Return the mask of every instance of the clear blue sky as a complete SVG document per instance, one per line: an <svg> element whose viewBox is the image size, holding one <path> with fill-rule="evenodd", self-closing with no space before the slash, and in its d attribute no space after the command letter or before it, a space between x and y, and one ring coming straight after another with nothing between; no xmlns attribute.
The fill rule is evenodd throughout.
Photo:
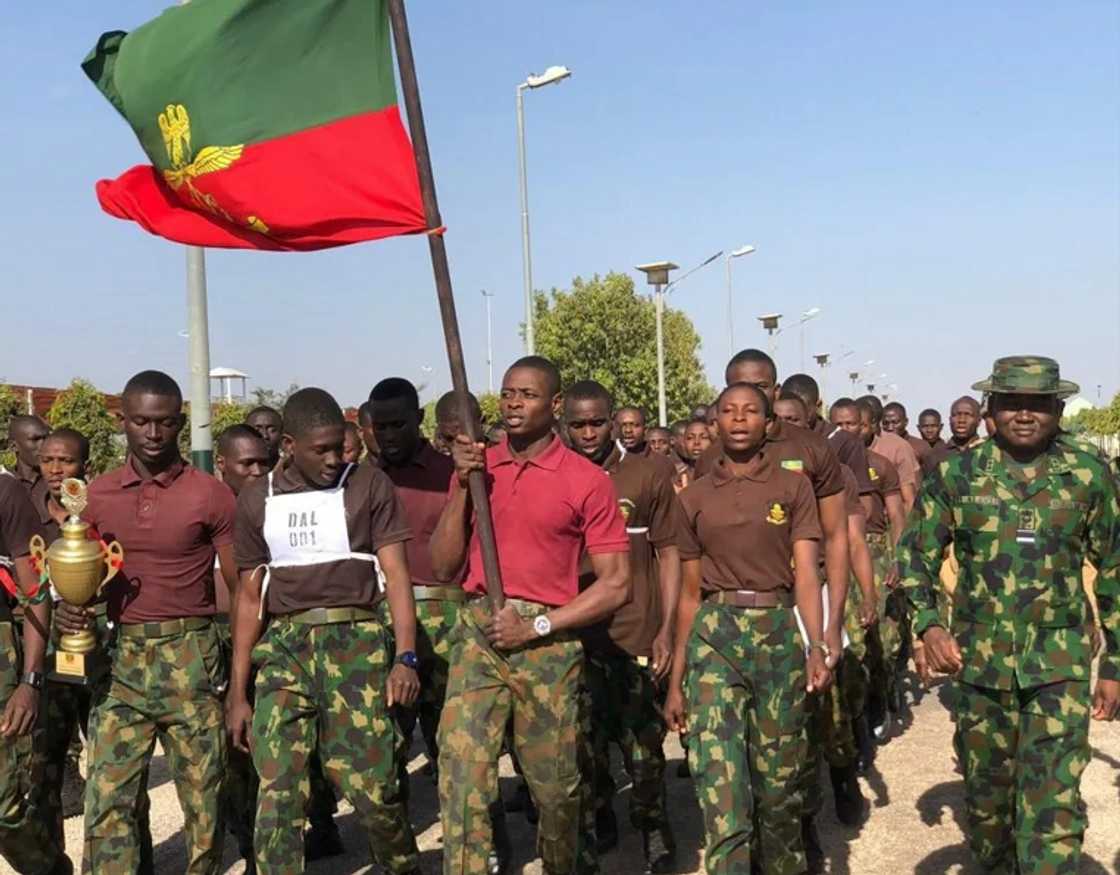
<svg viewBox="0 0 1120 875"><path fill-rule="evenodd" d="M830 390L839 389L848 363L874 359L912 407L947 404L985 374L996 355L1025 352L1053 354L1091 400L1120 389L1120 8L1115 2L637 3L414 2L411 24L472 385L485 386L485 328L480 288L494 292L497 371L520 351L521 292L514 89L526 74L557 62L572 67L573 79L526 96L535 281L542 288L660 258L691 266L717 250L753 242L758 253L735 263L737 344L765 345L754 315L777 310L791 317L814 305L824 311L809 327L809 351L856 351L830 374ZM151 0L13 6L0 24L8 56L0 106L4 123L0 265L8 291L0 379L52 385L79 374L116 391L133 371L152 366L186 377L184 258L182 250L99 212L92 183L142 161L131 132L82 75L77 65L102 31L133 28L163 8ZM449 385L425 241L405 238L311 255L211 252L208 263L213 364L243 368L258 386L323 385L351 404L389 374L429 380L432 393ZM709 378L719 382L727 348L723 265L715 264L688 280L670 299L697 323ZM784 374L799 369L797 333L781 336L779 363Z"/></svg>

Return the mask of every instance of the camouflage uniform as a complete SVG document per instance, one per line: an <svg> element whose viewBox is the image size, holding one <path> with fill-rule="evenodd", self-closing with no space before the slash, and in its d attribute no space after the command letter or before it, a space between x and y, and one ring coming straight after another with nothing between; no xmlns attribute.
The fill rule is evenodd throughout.
<svg viewBox="0 0 1120 875"><path fill-rule="evenodd" d="M1028 466L1016 466L994 440L951 458L928 477L900 546L900 568L917 635L945 621L937 600L942 552L950 543L960 567L950 628L964 655L955 695L956 745L965 779L970 845L989 873L1077 873L1086 821L1079 784L1090 755L1088 732L1093 629L1089 603L1081 584L1081 565L1086 558L1098 568L1097 594L1106 645L1099 669L1101 679L1120 680L1120 513L1116 484L1103 461L1055 440ZM1001 391L1059 392L1056 362L1033 357L998 360L992 380L973 387Z"/></svg>
<svg viewBox="0 0 1120 875"><path fill-rule="evenodd" d="M896 668L902 647L901 632L897 612L889 609L897 604L898 595L892 598L893 593L883 585L892 565L894 552L889 535L869 533L866 538L871 555L878 596L877 605L879 622L866 636L865 664L870 680L870 689L890 702L898 681Z"/></svg>
<svg viewBox="0 0 1120 875"><path fill-rule="evenodd" d="M217 631L212 621L196 619L121 626L119 630L107 688L95 691L89 726L89 769L85 805L84 872L100 875L134 873L141 864L141 839L137 827L137 807L146 790L147 767L157 738L165 752L184 814L189 854L186 872L197 875L219 871L224 833L220 805L220 789L225 766L226 742L222 703L227 674Z"/></svg>
<svg viewBox="0 0 1120 875"><path fill-rule="evenodd" d="M462 608L453 640L447 696L439 731L439 775L445 875L485 875L493 842L489 807L497 792L497 766L509 713L514 715L513 743L533 798L539 809L538 848L546 875L567 875L574 870L580 807L580 777L577 760L584 658L582 642L573 634L559 633L507 653L494 650L481 629L491 614L486 599L474 599ZM529 620L548 611L544 605L518 599L506 600Z"/></svg>
<svg viewBox="0 0 1120 875"><path fill-rule="evenodd" d="M41 714L39 725L27 734L11 738L0 738L0 855L19 875L41 875L69 872L71 867L64 853L63 845L53 816L38 805L33 790L43 778L36 767L42 760L34 754L35 747L43 743L42 719L45 715ZM22 665L22 656L14 625L10 620L1 620L0 625L0 710L18 686ZM41 695L40 709L46 705Z"/></svg>
<svg viewBox="0 0 1120 875"><path fill-rule="evenodd" d="M381 622L373 617L347 622L305 623L284 616L274 617L252 653L253 664L258 666L253 717L253 761L260 779L255 840L259 873L302 871L303 848L300 830L310 792L309 761L317 747L327 779L354 807L379 862L393 872L409 872L418 866L418 851L401 796L395 761L397 734L384 700L390 667L388 638Z"/></svg>
<svg viewBox="0 0 1120 875"><path fill-rule="evenodd" d="M689 759L708 838L704 867L712 875L739 875L750 870L752 832L757 824L762 870L767 875L801 875L807 866L801 836L802 792L798 780L808 754L804 646L792 611L784 609L752 610L702 603L698 609L688 644L685 695L688 706Z"/></svg>

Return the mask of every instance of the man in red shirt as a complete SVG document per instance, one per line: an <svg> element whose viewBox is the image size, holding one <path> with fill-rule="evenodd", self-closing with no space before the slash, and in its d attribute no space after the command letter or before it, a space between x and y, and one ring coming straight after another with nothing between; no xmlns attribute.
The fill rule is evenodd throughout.
<svg viewBox="0 0 1120 875"><path fill-rule="evenodd" d="M452 636L458 620L460 606L466 601L466 594L456 579L450 586L437 579L432 570L430 541L447 500L448 487L454 474L454 464L449 456L437 452L421 433L420 427L424 416L415 386L403 378L388 378L378 383L370 393L369 406L374 433L380 450L379 465L394 485L413 538L405 543L417 615L416 643L421 689L415 708L398 710L398 719L406 746L410 741L418 719L432 765L438 761L437 732L446 692Z"/></svg>
<svg viewBox="0 0 1120 875"><path fill-rule="evenodd" d="M464 586L471 598L461 612L439 738L440 795L445 874L485 873L493 842L488 807L497 786L497 768L507 719L512 715L514 749L539 812L538 845L545 874L569 875L575 866L580 805L580 776L577 757L583 653L577 630L611 616L629 597L629 541L611 482L596 465L565 447L555 434L555 411L560 401L560 376L552 362L534 355L516 361L503 378L500 405L509 440L491 448L459 435L453 448L457 477L431 543L434 576L452 582L466 563ZM505 597L505 606L495 613L487 599L481 552L466 484L471 471L486 470ZM595 581L579 591L580 558L587 552Z"/></svg>
<svg viewBox="0 0 1120 875"><path fill-rule="evenodd" d="M219 810L226 746L222 705L227 675L215 622L215 555L227 580L233 576L233 528L235 504L232 492L212 476L186 464L179 454L178 437L184 425L181 390L172 378L158 371L143 371L128 381L122 395L122 420L129 453L125 464L92 482L85 516L106 541L119 540L125 552L124 566L106 589L109 616L117 635L107 689L96 691L90 719L90 743L85 822L84 871L97 873L135 871L140 861L135 818L137 798L157 739L166 752L184 813L188 875L210 875L220 867L223 838Z"/></svg>

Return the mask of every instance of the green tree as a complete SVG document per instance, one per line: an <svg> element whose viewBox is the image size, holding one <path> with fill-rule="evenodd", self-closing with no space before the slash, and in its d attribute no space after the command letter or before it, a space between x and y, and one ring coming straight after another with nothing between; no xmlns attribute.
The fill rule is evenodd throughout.
<svg viewBox="0 0 1120 875"><path fill-rule="evenodd" d="M482 422L486 428L500 422L500 414L497 393L485 393L478 397L482 418ZM422 434L429 439L433 438L435 431L435 414L436 400L433 400L424 405L424 417L421 427Z"/></svg>
<svg viewBox="0 0 1120 875"><path fill-rule="evenodd" d="M89 476L96 476L120 464L124 456L124 448L118 422L109 411L103 394L87 381L80 378L74 378L68 388L59 393L47 414L47 419L52 428L70 428L80 432L90 441L90 455Z"/></svg>
<svg viewBox="0 0 1120 875"><path fill-rule="evenodd" d="M19 414L24 409L19 399L9 386L0 384L0 465L8 469L13 469L16 463L16 454L8 442L9 423L12 416Z"/></svg>
<svg viewBox="0 0 1120 875"><path fill-rule="evenodd" d="M249 407L268 406L280 412L288 398L301 388L299 384L292 382L286 390L280 391L261 387L255 388L251 391L252 400Z"/></svg>
<svg viewBox="0 0 1120 875"><path fill-rule="evenodd" d="M564 385L583 379L594 379L611 391L618 405L637 405L654 417L658 409L655 304L650 300L637 294L631 277L614 272L586 281L576 276L569 290L553 290L549 296L538 293L535 298L536 345L538 353L552 359L560 369ZM670 421L686 417L692 407L710 402L716 394L706 379L699 359L700 339L689 318L680 311L665 309L664 332L667 411Z"/></svg>
<svg viewBox="0 0 1120 875"><path fill-rule="evenodd" d="M252 407L257 405L217 402L212 402L211 407L211 431L215 453L217 439L225 429L233 425L244 422L246 416ZM190 460L191 454L190 402L185 402L183 409L185 417L185 422L178 440L180 451L184 458Z"/></svg>

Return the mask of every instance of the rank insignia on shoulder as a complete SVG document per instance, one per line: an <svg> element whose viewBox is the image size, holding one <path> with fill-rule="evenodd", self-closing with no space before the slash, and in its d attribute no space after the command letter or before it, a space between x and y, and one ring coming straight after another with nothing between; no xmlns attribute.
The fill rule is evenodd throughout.
<svg viewBox="0 0 1120 875"><path fill-rule="evenodd" d="M792 460L783 460L780 465L783 469L800 472L804 470L804 464L802 460L798 459Z"/></svg>
<svg viewBox="0 0 1120 875"><path fill-rule="evenodd" d="M779 502L775 502L770 505L766 519L767 522L776 525L782 525L788 523L788 515L784 507Z"/></svg>

